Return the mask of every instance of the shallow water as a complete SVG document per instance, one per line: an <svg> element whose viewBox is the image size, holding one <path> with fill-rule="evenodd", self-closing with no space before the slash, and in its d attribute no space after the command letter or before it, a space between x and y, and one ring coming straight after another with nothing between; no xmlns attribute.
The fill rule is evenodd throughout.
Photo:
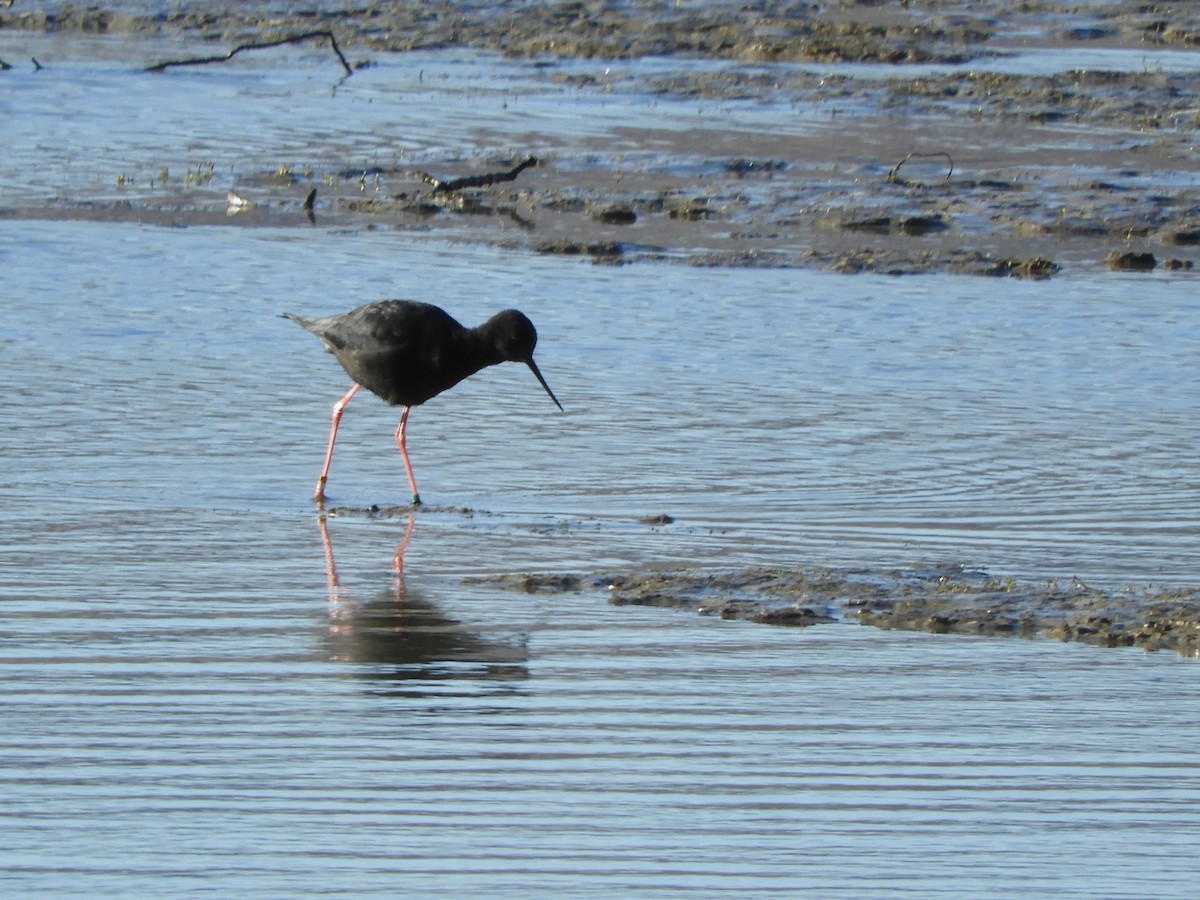
<svg viewBox="0 0 1200 900"><path fill-rule="evenodd" d="M453 527L474 531L553 528L561 536L528 559L479 558L471 570L688 562L882 565L954 560L1029 579L1073 575L1106 584L1190 583L1199 567L1197 484L1191 451L1200 437L1196 408L1197 301L1182 278L1137 276L1031 283L972 278L849 278L797 270L716 270L664 265L612 267L407 240L392 233L333 234L309 230L170 229L79 223L4 223L0 243L13 299L4 351L12 424L3 437L16 478L4 490L24 508L64 507L73 516L159 507L302 514L324 447L329 405L347 386L345 375L312 338L275 315L284 308L319 315L387 295L437 301L470 323L509 303L524 309L540 328L539 364L567 411L560 414L527 372L513 366L491 369L412 414L409 440L426 502L480 511ZM348 412L330 482L330 504L361 508L405 502L404 474L390 441L397 413L364 396ZM670 530L637 527L633 519L662 512L677 518Z"/></svg>
<svg viewBox="0 0 1200 900"><path fill-rule="evenodd" d="M390 232L0 220L3 499L8 511L0 547L0 811L5 836L0 886L18 896L217 894L368 896L472 892L495 896L775 896L809 888L825 896L1192 896L1197 878L1196 668L1177 656L1023 641L902 634L839 625L783 630L607 604L602 590L528 597L462 578L534 570L592 573L639 566L829 565L874 568L954 561L1028 579L1079 577L1097 585L1194 584L1200 561L1197 301L1189 279L1163 274L1019 282L972 278L855 278L795 270L720 270L649 264L610 268ZM472 323L511 303L539 326L538 364L567 410L560 414L521 366L492 368L412 413L409 444L422 494L398 579L392 564L409 517L335 516L327 522L328 550L308 496L323 452L329 407L348 382L317 342L276 313L329 313L387 295L432 300ZM330 504L356 509L404 503L408 490L391 438L396 412L365 396L349 406L330 480ZM135 166L158 150L152 127L127 150ZM5 188L26 178L10 158L0 175ZM231 75L154 82L215 86ZM677 521L655 528L636 519L661 512ZM298 105L288 121L330 115ZM167 130L183 155L195 137Z"/></svg>
<svg viewBox="0 0 1200 900"><path fill-rule="evenodd" d="M1182 862L1197 837L1193 665L1172 655L897 634L838 625L791 631L605 605L603 592L529 597L460 581L464 575L535 569L586 571L658 563L885 566L951 559L1033 577L1078 575L1105 583L1186 581L1196 569L1194 337L1179 325L1196 311L1168 278L1137 283L1156 292L1149 306L1120 280L1077 286L940 278L894 280L646 266L613 268L398 240L395 235L4 222L0 242L11 289L3 367L8 520L4 545L3 768L9 888L23 894L217 890L388 895L401 875L410 890L709 896L715 891L761 896L812 885L828 896L1094 895L1121 884L1159 896L1187 896L1197 873ZM398 600L391 560L407 520L336 516L327 524L340 585L330 593L320 531L307 497L321 456L328 408L345 379L310 337L273 314L284 307L319 313L387 293L437 299L471 322L515 299L541 327L540 365L568 410L561 415L519 367L495 368L412 414L410 444L426 501L478 511L418 511ZM390 438L395 413L365 397L349 408L330 484L334 504L403 503L406 486ZM637 525L635 516L665 511L678 517L671 527Z"/></svg>

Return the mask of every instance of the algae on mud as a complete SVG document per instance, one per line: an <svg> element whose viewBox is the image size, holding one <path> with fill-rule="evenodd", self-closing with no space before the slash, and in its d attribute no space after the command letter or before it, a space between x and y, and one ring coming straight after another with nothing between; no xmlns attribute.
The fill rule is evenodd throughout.
<svg viewBox="0 0 1200 900"><path fill-rule="evenodd" d="M1077 579L1066 585L1056 581L1038 584L989 577L986 572L961 566L941 566L922 571L841 571L824 568L749 567L730 571L653 571L577 575L525 573L478 580L529 593L605 590L612 604L671 607L724 618L794 626L854 622L887 629L984 636L1042 636L1106 647L1139 647L1146 650L1172 650L1186 656L1200 656L1200 589L1114 593L1092 588Z"/></svg>

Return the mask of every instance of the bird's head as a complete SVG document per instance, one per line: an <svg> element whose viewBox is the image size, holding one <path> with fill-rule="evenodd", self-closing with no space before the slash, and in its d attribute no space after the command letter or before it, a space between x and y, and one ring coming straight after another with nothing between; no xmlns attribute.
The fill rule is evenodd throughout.
<svg viewBox="0 0 1200 900"><path fill-rule="evenodd" d="M563 408L544 379L533 359L533 355L537 342L537 332L532 322L522 313L514 309L507 309L495 315L482 327L492 338L498 352L505 361L524 362L531 370L547 393L561 411Z"/></svg>
<svg viewBox="0 0 1200 900"><path fill-rule="evenodd" d="M526 362L532 358L537 342L537 332L532 322L521 311L510 309L496 314L485 324L484 328L492 338L497 351L505 361L516 362Z"/></svg>

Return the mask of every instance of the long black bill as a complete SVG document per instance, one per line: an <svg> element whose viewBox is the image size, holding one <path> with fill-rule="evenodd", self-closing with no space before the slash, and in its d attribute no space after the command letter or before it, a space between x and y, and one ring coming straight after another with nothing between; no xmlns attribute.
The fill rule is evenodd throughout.
<svg viewBox="0 0 1200 900"><path fill-rule="evenodd" d="M542 386L561 411L565 411L546 382L532 358L527 360L527 364Z"/></svg>

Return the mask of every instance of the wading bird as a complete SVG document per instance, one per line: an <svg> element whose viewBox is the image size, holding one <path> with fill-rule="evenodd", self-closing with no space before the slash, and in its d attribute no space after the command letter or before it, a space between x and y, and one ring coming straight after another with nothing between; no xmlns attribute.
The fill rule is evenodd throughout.
<svg viewBox="0 0 1200 900"><path fill-rule="evenodd" d="M356 384L334 405L327 453L313 498L322 501L338 428L345 406L363 386L390 404L404 407L395 436L411 489L413 506L421 503L406 446L406 426L411 407L421 404L484 368L504 362L525 362L559 409L563 409L532 358L537 341L536 328L526 316L515 309L503 310L478 327L466 328L439 307L414 301L384 300L367 304L344 314L311 318L288 313L282 314L318 337Z"/></svg>

